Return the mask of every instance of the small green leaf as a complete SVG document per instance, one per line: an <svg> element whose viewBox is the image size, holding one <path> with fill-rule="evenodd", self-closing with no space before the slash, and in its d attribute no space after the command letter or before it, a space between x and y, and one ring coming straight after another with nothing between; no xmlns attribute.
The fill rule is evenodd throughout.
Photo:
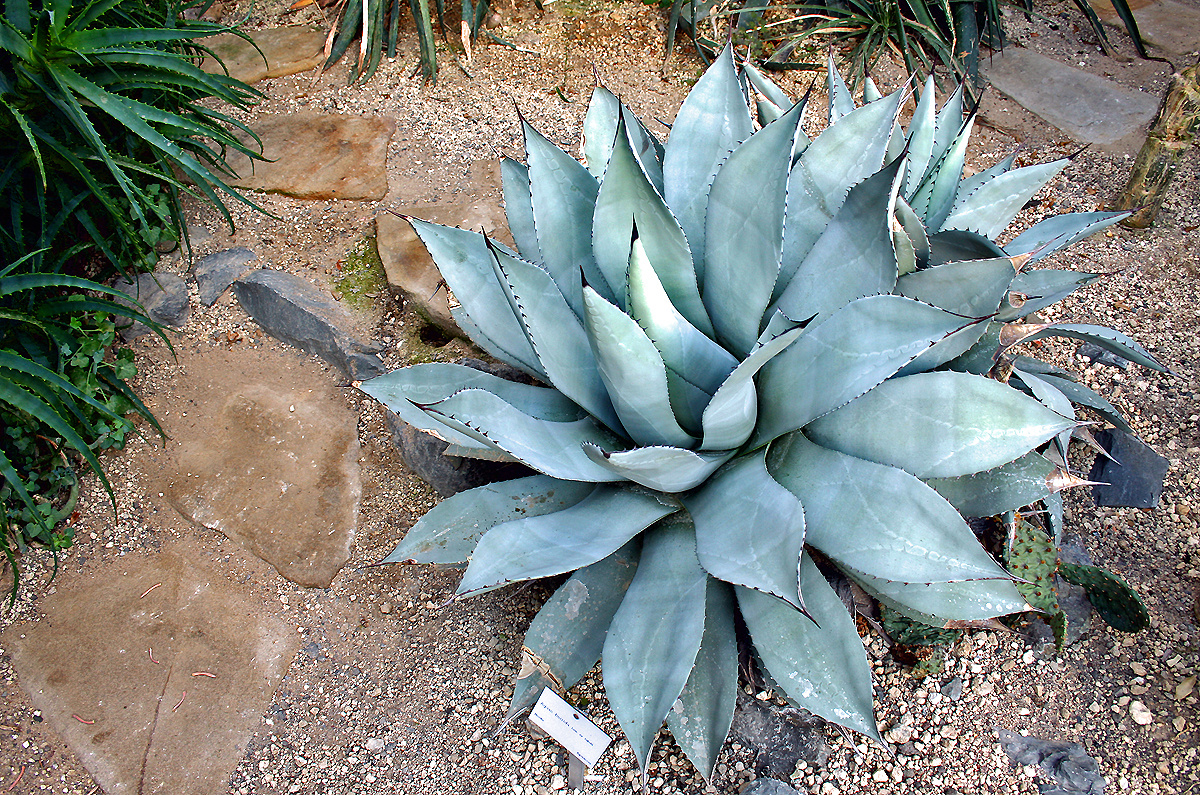
<svg viewBox="0 0 1200 795"><path fill-rule="evenodd" d="M614 617L603 648L602 667L606 695L644 773L656 735L687 682L704 636L707 576L698 563L691 525L682 520L665 522L645 535L640 564L626 595Z"/></svg>
<svg viewBox="0 0 1200 795"><path fill-rule="evenodd" d="M604 485L597 487L581 501L560 511L517 519L494 526L483 535L475 549L457 591L458 595L475 594L515 582L560 574L590 565L610 555L655 522L677 510L677 506L667 505L654 495L622 487Z"/></svg>

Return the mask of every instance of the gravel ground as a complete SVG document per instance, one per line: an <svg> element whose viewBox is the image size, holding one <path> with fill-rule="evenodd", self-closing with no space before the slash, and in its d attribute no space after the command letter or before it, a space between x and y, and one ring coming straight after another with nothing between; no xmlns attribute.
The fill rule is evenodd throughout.
<svg viewBox="0 0 1200 795"><path fill-rule="evenodd" d="M1125 412L1141 437L1171 461L1162 503L1157 510L1095 508L1083 490L1069 498L1068 526L1100 564L1120 572L1142 594L1152 613L1151 629L1130 637L1094 623L1082 641L1057 655L1009 633L973 632L954 647L941 674L916 680L888 655L877 637L866 644L875 672L877 714L890 744L886 751L827 730L830 753L824 766L800 765L791 783L812 793L1037 793L1037 771L1011 767L997 745L995 727L1082 743L1099 762L1110 793L1190 793L1200 790L1197 693L1185 684L1198 672L1197 582L1200 578L1198 504L1200 349L1195 229L1200 226L1200 156L1190 149L1156 227L1146 233L1115 229L1077 246L1053 264L1114 274L1055 308L1054 317L1114 326L1137 338L1178 376L1086 365L1067 344L1049 343L1041 351L1075 367ZM141 484L153 455L142 440L107 461L121 503L118 520L93 486L78 524L78 544L59 563L65 574L84 576L104 557L145 554L173 535L194 538L303 638L300 651L229 783L229 793L542 793L565 790L566 768L556 745L531 738L522 725L498 731L525 627L550 590L537 583L443 607L457 580L453 573L405 567L372 568L437 497L399 464L377 406L345 389L345 400L360 413L364 494L353 560L329 589L306 590L278 578L261 577L209 531L194 529L157 505ZM346 88L340 66L322 77L306 74L262 83L267 99L252 115L300 108L393 116L400 122L388 160L393 195L380 204L453 201L473 161L521 151L514 105L556 142L575 147L595 64L605 80L642 118L668 120L702 66L685 50L660 73L661 16L633 4L559 3L542 14L502 5L499 35L530 52L480 46L469 78L447 58L433 88L411 79L413 42L365 88ZM379 204L305 201L260 196L277 220L234 208L239 230L227 238L212 211L196 209L196 220L216 234L198 253L244 244L274 265L323 282L370 224ZM8 653L0 653L0 791L94 793L100 789L21 692ZM1048 187L1014 225L1013 234L1048 213L1096 209L1116 194L1129 170L1127 154L1086 150ZM1021 143L1023 164L1075 152L1078 147L1001 97L988 95L970 166L982 169ZM194 312L177 345L234 347L263 356L264 367L321 367L260 334L234 302ZM651 792L733 792L754 776L751 750L728 744L711 786L695 775L671 741L659 742L650 771ZM1049 52L1094 45L1073 5L1049 4L1044 19L1015 20L1021 41ZM636 766L627 742L618 741L588 779L587 791L598 794L633 791ZM27 585L2 624L39 618L41 598L55 589L48 557L33 554L25 560ZM381 296L376 307L390 365L404 363L417 322ZM173 363L162 345L148 339L136 344L143 393L152 398L170 393ZM1161 95L1168 76L1163 64L1125 64L1091 54L1085 61L1100 74L1133 68L1137 86ZM619 735L595 672L570 693L603 729ZM316 7L290 16L268 1L252 11L252 26L297 22ZM897 69L882 68L876 78L885 88L902 80ZM456 342L434 354L453 359L462 349ZM179 271L185 264L169 257L162 267ZM786 87L799 95L807 85L795 80Z"/></svg>

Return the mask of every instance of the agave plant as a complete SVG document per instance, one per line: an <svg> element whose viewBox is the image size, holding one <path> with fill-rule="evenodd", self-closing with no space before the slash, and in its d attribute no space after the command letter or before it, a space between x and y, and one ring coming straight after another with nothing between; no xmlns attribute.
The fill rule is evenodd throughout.
<svg viewBox="0 0 1200 795"><path fill-rule="evenodd" d="M904 616L942 627L1028 610L1010 575L983 549L963 518L1023 507L1078 481L1037 451L1079 429L1071 399L1116 415L1111 406L1055 369L1012 354L1019 341L1054 335L1088 338L1150 368L1162 369L1144 349L1117 332L1095 326L1030 324L1022 320L1095 277L1063 270L1022 270L1023 266L1119 219L1121 214L1069 214L1041 221L1001 248L994 241L1025 203L1065 162L1014 168L1013 158L964 179L963 166L971 121L963 118L961 90L936 111L928 85L906 133L896 122L905 91L856 105L839 76L830 75L829 127L810 141L801 128L806 102L793 103L750 65L739 68L728 47L687 96L664 147L606 88L596 87L584 124L583 165L524 124L527 164L503 161L504 198L516 252L475 232L410 219L454 294L456 320L483 350L529 375L529 383L507 380L455 364L422 364L398 370L361 386L409 423L450 443L453 454L519 461L539 474L461 492L429 510L385 561L466 565L457 594L474 596L515 582L571 573L534 619L526 638L509 717L532 704L544 687L570 688L601 659L606 696L644 772L663 720L696 768L708 778L732 721L738 674L734 616L740 613L761 667L787 700L877 740L870 671L854 622L827 578L839 572Z"/></svg>

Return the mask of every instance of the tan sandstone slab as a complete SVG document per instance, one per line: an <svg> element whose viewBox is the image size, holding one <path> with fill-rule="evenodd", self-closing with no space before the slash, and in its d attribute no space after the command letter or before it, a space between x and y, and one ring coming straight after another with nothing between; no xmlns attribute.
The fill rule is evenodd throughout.
<svg viewBox="0 0 1200 795"><path fill-rule="evenodd" d="M252 42L233 34L221 34L198 42L212 50L217 58L209 57L201 63L201 68L212 73L219 73L227 69L230 76L247 83L254 83L267 78L280 77L307 71L321 65L324 59L323 51L325 35L318 26L291 26L251 32Z"/></svg>
<svg viewBox="0 0 1200 795"><path fill-rule="evenodd" d="M396 126L391 118L309 113L297 113L267 116L248 125L261 139L265 161L253 161L241 154L231 155L229 165L239 178L230 183L243 188L284 194L303 199L324 200L334 199L382 200L388 192L386 165L388 144ZM247 137L243 137L253 147L258 146Z"/></svg>
<svg viewBox="0 0 1200 795"><path fill-rule="evenodd" d="M151 474L150 494L158 494L192 523L223 533L275 568L285 578L308 587L327 587L348 560L356 528L361 491L357 421L333 387L308 360L282 353L260 354L211 348L179 351L180 373L174 380L174 403L190 409L161 417L170 438L159 471Z"/></svg>
<svg viewBox="0 0 1200 795"><path fill-rule="evenodd" d="M4 635L5 647L11 651L21 686L108 795L207 795L223 791L296 651L296 634L225 578L196 563L197 549L180 545L155 554L110 560L94 571L64 575L42 605L46 617L38 623L13 625Z"/></svg>

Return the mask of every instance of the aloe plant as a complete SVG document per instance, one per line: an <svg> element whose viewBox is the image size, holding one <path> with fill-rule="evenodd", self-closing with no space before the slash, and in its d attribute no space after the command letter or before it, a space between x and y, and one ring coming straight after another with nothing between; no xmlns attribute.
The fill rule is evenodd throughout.
<svg viewBox="0 0 1200 795"><path fill-rule="evenodd" d="M569 688L600 660L609 702L644 772L663 721L696 768L708 778L730 726L737 686L735 615L740 613L761 666L785 698L833 722L878 739L869 666L853 621L825 576L839 570L894 611L933 626L957 626L1030 609L1007 572L978 543L963 516L1008 512L1080 482L1038 452L1080 428L1070 401L1112 407L1052 367L1014 355L1020 341L1054 335L1088 338L1152 368L1162 369L1149 353L1123 335L1096 326L1027 324L1021 320L1095 277L1090 274L1021 268L1123 217L1119 213L1062 215L1038 223L1002 248L993 242L1028 200L1066 161L1014 169L1013 157L966 179L962 171L971 119L964 120L961 90L938 111L929 85L906 133L896 122L905 91L884 97L870 89L860 108L836 74L831 78L828 128L810 141L800 127L806 109L726 49L687 96L664 145L605 88L596 87L584 124L584 166L525 123L526 164L502 161L504 199L515 251L476 233L410 218L453 293L457 322L483 350L530 376L523 384L450 363L406 367L361 385L407 422L450 443L453 454L520 461L539 474L461 492L428 511L385 561L466 566L457 593L469 597L524 580L571 573L533 621L526 637L509 717L530 706L544 687Z"/></svg>

